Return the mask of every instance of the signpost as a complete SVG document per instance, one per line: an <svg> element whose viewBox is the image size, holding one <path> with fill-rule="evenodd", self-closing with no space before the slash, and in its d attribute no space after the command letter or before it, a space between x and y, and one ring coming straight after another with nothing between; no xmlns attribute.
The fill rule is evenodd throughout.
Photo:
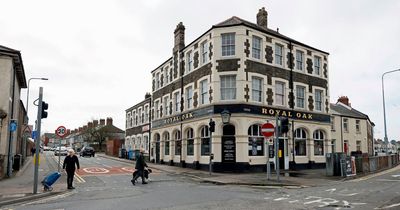
<svg viewBox="0 0 400 210"><path fill-rule="evenodd" d="M269 159L270 157L270 140L272 139L267 140L268 137L272 137L274 133L274 128L273 124L269 123L266 123L262 125L261 132L265 138L264 137L266 144L266 149L267 155L266 153L267 159L267 180L270 180L270 163Z"/></svg>
<svg viewBox="0 0 400 210"><path fill-rule="evenodd" d="M60 156L61 148L61 143L62 139L66 134L66 128L63 126L59 126L56 130L55 132L58 137L60 137L59 145L58 150L58 157L59 155L58 162L58 172L60 172L60 164L61 154Z"/></svg>

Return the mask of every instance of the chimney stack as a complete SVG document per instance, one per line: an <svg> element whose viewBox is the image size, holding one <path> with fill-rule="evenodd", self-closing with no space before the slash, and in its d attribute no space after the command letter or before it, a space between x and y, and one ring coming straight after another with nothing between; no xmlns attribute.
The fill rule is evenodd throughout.
<svg viewBox="0 0 400 210"><path fill-rule="evenodd" d="M351 107L351 103L349 102L349 98L346 96L341 96L340 98L339 96L338 102L340 102L350 107Z"/></svg>
<svg viewBox="0 0 400 210"><path fill-rule="evenodd" d="M93 120L93 127L97 127L99 123L99 121L97 120Z"/></svg>
<svg viewBox="0 0 400 210"><path fill-rule="evenodd" d="M265 11L265 7L262 7L257 14L257 25L265 29L267 29L268 21L268 14L266 10Z"/></svg>
<svg viewBox="0 0 400 210"><path fill-rule="evenodd" d="M82 127L79 127L78 131L81 132L82 132Z"/></svg>
<svg viewBox="0 0 400 210"><path fill-rule="evenodd" d="M174 43L173 54L174 54L185 47L185 41L184 43L185 35L185 28L182 22L180 22L176 27L176 28L174 32Z"/></svg>
<svg viewBox="0 0 400 210"><path fill-rule="evenodd" d="M85 125L83 127L83 131L86 131L88 127L89 126Z"/></svg>
<svg viewBox="0 0 400 210"><path fill-rule="evenodd" d="M105 119L100 119L100 125L105 125Z"/></svg>
<svg viewBox="0 0 400 210"><path fill-rule="evenodd" d="M107 118L106 126L107 125L112 125L113 123L113 119L111 118Z"/></svg>
<svg viewBox="0 0 400 210"><path fill-rule="evenodd" d="M93 128L93 122L88 122L87 127L88 125L89 130L91 128Z"/></svg>
<svg viewBox="0 0 400 210"><path fill-rule="evenodd" d="M152 97L151 96L151 95L148 91L145 95L145 99Z"/></svg>

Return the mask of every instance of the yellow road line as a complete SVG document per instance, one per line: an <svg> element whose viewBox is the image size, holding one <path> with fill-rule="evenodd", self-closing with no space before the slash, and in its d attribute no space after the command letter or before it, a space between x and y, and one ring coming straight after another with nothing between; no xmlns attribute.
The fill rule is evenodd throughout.
<svg viewBox="0 0 400 210"><path fill-rule="evenodd" d="M74 178L80 183L85 183L86 181L80 176L75 172L75 174ZM62 160L60 160L60 168L62 169L64 161ZM58 162L58 157L53 156L53 159L57 160L55 161Z"/></svg>

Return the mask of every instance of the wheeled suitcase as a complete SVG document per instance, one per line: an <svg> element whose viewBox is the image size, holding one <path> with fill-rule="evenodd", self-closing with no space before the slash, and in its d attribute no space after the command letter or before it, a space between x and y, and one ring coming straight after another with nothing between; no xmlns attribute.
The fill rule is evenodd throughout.
<svg viewBox="0 0 400 210"><path fill-rule="evenodd" d="M44 187L44 191L52 191L53 188L51 186L61 177L61 173L57 172L52 172L54 173L51 173L45 177L41 183L42 183Z"/></svg>

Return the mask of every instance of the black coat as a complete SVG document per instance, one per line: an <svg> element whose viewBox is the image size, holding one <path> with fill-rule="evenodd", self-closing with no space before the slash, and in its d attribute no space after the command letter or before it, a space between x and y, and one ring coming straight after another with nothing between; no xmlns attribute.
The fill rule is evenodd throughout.
<svg viewBox="0 0 400 210"><path fill-rule="evenodd" d="M136 161L135 169L140 170L144 170L145 167L147 167L147 164L145 163L143 154L140 153Z"/></svg>
<svg viewBox="0 0 400 210"><path fill-rule="evenodd" d="M75 165L76 163L78 170L80 167L78 157L76 155L70 156L69 155L65 157L63 165L63 169L66 169L68 171L75 171Z"/></svg>

